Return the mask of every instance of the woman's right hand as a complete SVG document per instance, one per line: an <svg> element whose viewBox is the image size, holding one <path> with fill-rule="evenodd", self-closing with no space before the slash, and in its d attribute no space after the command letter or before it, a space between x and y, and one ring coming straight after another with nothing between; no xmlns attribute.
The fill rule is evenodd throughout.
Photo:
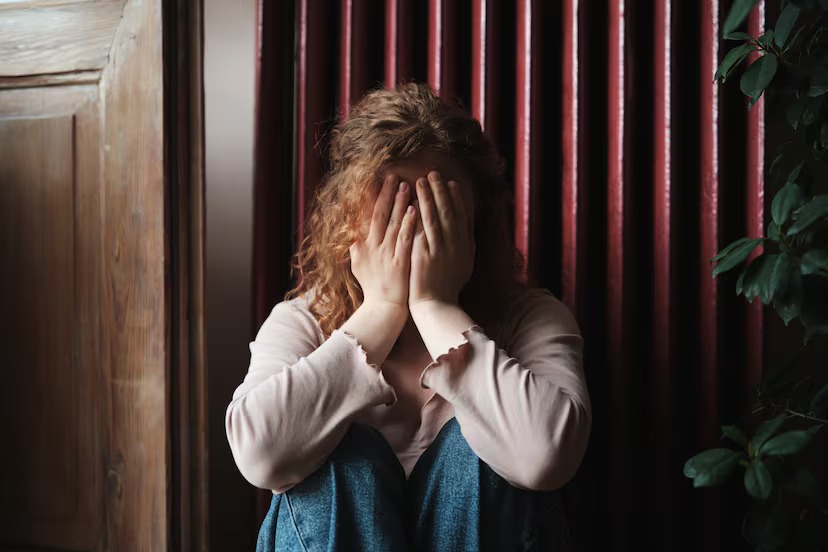
<svg viewBox="0 0 828 552"><path fill-rule="evenodd" d="M389 173L385 178L378 197L374 205L367 236L362 237L350 247L351 267L352 272L362 288L365 303L370 303L400 307L407 312L408 304L411 255L411 251L416 224L416 207L408 205L411 192L409 183L399 181L398 175Z"/></svg>

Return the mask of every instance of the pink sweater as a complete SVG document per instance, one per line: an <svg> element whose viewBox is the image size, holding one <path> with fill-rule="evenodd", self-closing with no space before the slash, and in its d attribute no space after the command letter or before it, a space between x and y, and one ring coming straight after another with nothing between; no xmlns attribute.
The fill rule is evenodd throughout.
<svg viewBox="0 0 828 552"><path fill-rule="evenodd" d="M394 449L408 477L420 454L432 443L442 426L454 416L472 450L497 473L519 489L552 490L561 487L575 474L586 448L591 427L591 407L582 369L582 341L577 324L567 308L548 291L534 288L516 299L500 324L486 330L476 325L457 335L456 346L425 366L419 378L420 386L435 391L416 419L399 408L395 389L387 382L384 373L397 368L390 358L380 368L367 362L366 355L354 337L338 329L326 340L308 307L306 296L277 303L250 346L251 362L243 383L236 389L226 413L226 433L239 470L251 484L283 494L319 468L341 440L353 420L378 428Z"/></svg>

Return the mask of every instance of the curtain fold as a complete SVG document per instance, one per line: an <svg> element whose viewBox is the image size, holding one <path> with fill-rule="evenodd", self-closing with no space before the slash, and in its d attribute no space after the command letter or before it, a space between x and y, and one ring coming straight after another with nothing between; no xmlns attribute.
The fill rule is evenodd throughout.
<svg viewBox="0 0 828 552"><path fill-rule="evenodd" d="M712 281L709 260L724 245L740 237L764 234L764 99L748 112L738 86L713 84L713 74L726 48L720 37L729 2L661 0L564 0L555 3L538 0L384 0L296 1L295 10L260 0L260 19L254 239L255 328L291 285L287 260L302 236L307 209L323 173L327 131L367 89L414 79L428 82L443 95L458 97L482 123L507 160L515 195L514 240L527 257L531 276L562 299L575 313L586 342L586 371L594 409L593 436L582 470L565 492L572 524L580 550L723 550L741 547L739 494L728 491L694 490L681 471L686 458L719 442L718 426L736 419L748 405L764 364L762 307L747 305L733 294L730 275ZM762 2L747 21L750 32L764 27Z"/></svg>

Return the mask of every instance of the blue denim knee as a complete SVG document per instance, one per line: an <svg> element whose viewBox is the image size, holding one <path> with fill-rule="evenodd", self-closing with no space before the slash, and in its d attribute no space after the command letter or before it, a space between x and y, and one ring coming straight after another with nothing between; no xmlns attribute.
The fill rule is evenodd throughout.
<svg viewBox="0 0 828 552"><path fill-rule="evenodd" d="M367 551L442 550L470 551L475 550L569 551L571 545L559 493L521 490L511 485L477 457L463 436L455 417L447 422L416 464L408 480L392 448L377 429L357 423L352 424L342 441L322 466L299 485L280 495L274 495L270 510L261 528L257 550L298 551L362 550Z"/></svg>

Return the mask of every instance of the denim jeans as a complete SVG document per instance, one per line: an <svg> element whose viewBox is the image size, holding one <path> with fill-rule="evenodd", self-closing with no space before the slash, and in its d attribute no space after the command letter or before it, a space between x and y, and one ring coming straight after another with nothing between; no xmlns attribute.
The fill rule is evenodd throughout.
<svg viewBox="0 0 828 552"><path fill-rule="evenodd" d="M393 450L379 431L366 425L353 423L338 447L319 469L288 492L273 496L270 509L260 529L257 552L406 551L571 551L572 547L559 493L518 489L499 476L474 453L462 435L456 418L452 418L443 427L434 441L418 460L408 480Z"/></svg>

